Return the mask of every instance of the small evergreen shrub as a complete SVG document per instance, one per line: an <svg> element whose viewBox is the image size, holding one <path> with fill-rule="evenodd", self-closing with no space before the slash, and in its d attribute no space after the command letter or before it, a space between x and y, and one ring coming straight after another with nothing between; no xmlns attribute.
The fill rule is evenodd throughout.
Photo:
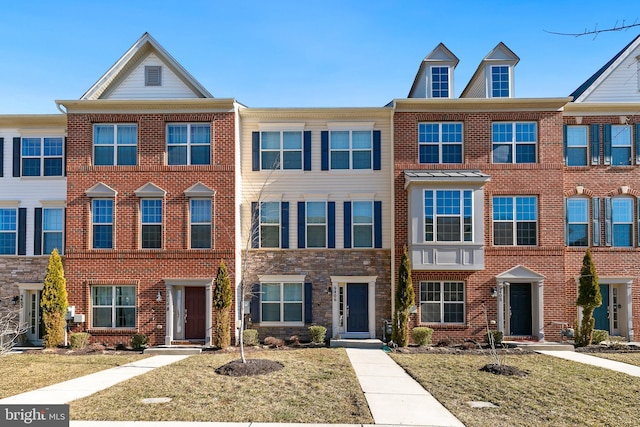
<svg viewBox="0 0 640 427"><path fill-rule="evenodd" d="M607 331L603 330L594 330L593 332L592 339L592 343L595 344L599 344L604 341L607 341L609 338L609 334Z"/></svg>
<svg viewBox="0 0 640 427"><path fill-rule="evenodd" d="M491 330L485 334L485 342L490 345L489 336L490 333L493 337L494 343L497 347L498 346L502 345L503 336L503 332L502 332L498 330Z"/></svg>
<svg viewBox="0 0 640 427"><path fill-rule="evenodd" d="M148 342L148 337L144 334L134 334L131 338L130 343L131 347L135 350L139 350L144 348L147 346Z"/></svg>
<svg viewBox="0 0 640 427"><path fill-rule="evenodd" d="M431 344L432 335L433 333L433 329L426 327L415 327L411 330L413 338L414 343L420 346L425 346Z"/></svg>
<svg viewBox="0 0 640 427"><path fill-rule="evenodd" d="M252 346L256 346L259 345L258 335L258 331L254 329L247 329L243 331L242 330L243 342L246 345Z"/></svg>
<svg viewBox="0 0 640 427"><path fill-rule="evenodd" d="M70 335L70 345L71 349L81 349L85 347L89 342L90 336L92 336L88 333L84 332L79 332L81 333L74 333Z"/></svg>
<svg viewBox="0 0 640 427"><path fill-rule="evenodd" d="M317 325L316 325L308 327L308 329L312 343L324 343L326 334L326 327Z"/></svg>

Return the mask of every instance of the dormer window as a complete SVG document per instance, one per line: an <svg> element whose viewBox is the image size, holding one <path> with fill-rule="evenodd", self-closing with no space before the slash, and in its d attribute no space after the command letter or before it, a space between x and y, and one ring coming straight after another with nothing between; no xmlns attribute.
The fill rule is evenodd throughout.
<svg viewBox="0 0 640 427"><path fill-rule="evenodd" d="M491 90L492 98L510 97L509 67L505 65L499 66L491 66Z"/></svg>
<svg viewBox="0 0 640 427"><path fill-rule="evenodd" d="M145 86L161 86L161 74L162 66L145 66Z"/></svg>
<svg viewBox="0 0 640 427"><path fill-rule="evenodd" d="M430 86L431 90L431 98L450 98L449 89L449 67L442 66L435 67L431 67L431 82Z"/></svg>

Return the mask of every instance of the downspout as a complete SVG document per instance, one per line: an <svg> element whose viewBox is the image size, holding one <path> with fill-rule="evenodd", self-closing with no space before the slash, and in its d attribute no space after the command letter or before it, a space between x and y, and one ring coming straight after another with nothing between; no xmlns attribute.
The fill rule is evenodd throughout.
<svg viewBox="0 0 640 427"><path fill-rule="evenodd" d="M395 262L396 242L395 209L396 202L395 199L395 167L394 144L394 119L396 103L392 100L392 105L390 117L390 172L391 198L391 288L390 286L391 314L390 321L393 322L395 310Z"/></svg>

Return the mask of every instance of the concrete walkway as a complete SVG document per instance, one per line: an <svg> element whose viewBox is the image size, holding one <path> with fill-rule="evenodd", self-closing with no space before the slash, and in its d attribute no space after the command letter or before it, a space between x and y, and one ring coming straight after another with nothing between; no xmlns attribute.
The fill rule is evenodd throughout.
<svg viewBox="0 0 640 427"><path fill-rule="evenodd" d="M465 427L462 423L416 381L412 378L382 350L348 348L346 351L351 362L365 396L376 425L417 426L446 426Z"/></svg>
<svg viewBox="0 0 640 427"><path fill-rule="evenodd" d="M183 355L164 355L151 357L70 380L28 392L6 398L0 400L0 404L64 404L90 395L136 376L143 374L159 367L174 363L189 356Z"/></svg>
<svg viewBox="0 0 640 427"><path fill-rule="evenodd" d="M623 373L640 378L640 367L624 363L577 352L555 351L544 351L540 350L538 353L568 360L581 363L604 368Z"/></svg>

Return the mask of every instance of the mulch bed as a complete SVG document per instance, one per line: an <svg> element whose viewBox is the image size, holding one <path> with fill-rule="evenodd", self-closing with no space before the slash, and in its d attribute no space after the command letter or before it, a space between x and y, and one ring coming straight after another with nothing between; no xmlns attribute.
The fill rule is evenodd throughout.
<svg viewBox="0 0 640 427"><path fill-rule="evenodd" d="M247 359L245 364L240 360L235 360L220 367L215 370L217 374L237 377L244 376L263 375L281 370L285 366L281 363L276 361L265 359Z"/></svg>

